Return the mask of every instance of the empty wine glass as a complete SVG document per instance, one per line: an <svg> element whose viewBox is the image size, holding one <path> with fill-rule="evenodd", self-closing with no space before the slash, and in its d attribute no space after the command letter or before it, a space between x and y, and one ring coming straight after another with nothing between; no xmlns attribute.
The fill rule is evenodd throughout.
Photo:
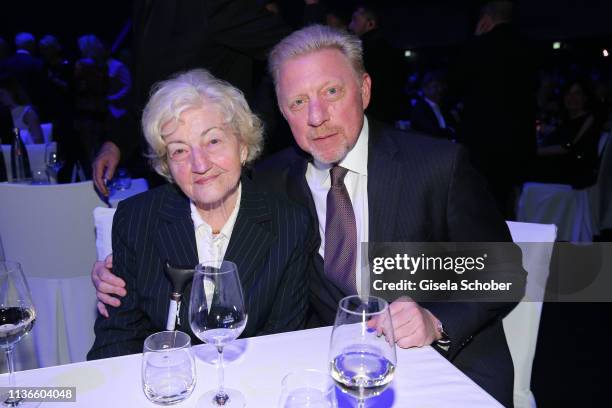
<svg viewBox="0 0 612 408"><path fill-rule="evenodd" d="M238 391L224 387L223 355L223 349L225 345L235 340L243 331L247 322L247 314L244 306L243 293L236 265L228 261L217 261L199 264L196 268L193 278L189 310L189 318L192 331L203 342L216 346L218 353L218 362L217 366L219 389L205 393L201 399L207 406L216 407L241 407L245 405L244 396Z"/></svg>
<svg viewBox="0 0 612 408"><path fill-rule="evenodd" d="M0 265L0 346L5 352L9 375L9 389L15 389L13 352L15 344L21 340L31 330L35 320L36 314L27 282L23 274L19 262L3 261ZM38 406L40 403L30 403L14 397L8 389L6 394L1 396L2 406L21 407Z"/></svg>
<svg viewBox="0 0 612 408"><path fill-rule="evenodd" d="M45 159L46 169L49 181L52 185L57 183L57 177L59 172L63 166L63 162L57 152L55 143L48 143L45 148Z"/></svg>
<svg viewBox="0 0 612 408"><path fill-rule="evenodd" d="M340 390L354 397L360 408L364 407L365 399L379 395L384 391L393 379L396 363L396 355L394 334L388 304L384 299L372 296L363 296L356 295L345 297L340 301L331 337L329 355L331 376Z"/></svg>

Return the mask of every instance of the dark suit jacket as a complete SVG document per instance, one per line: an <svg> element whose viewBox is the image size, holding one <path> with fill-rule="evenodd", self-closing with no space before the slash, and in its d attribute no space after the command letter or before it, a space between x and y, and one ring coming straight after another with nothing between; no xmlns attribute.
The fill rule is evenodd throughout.
<svg viewBox="0 0 612 408"><path fill-rule="evenodd" d="M414 130L425 133L431 136L447 139L451 139L454 138L454 131L450 129L455 127L451 117L442 108L441 112L446 122L446 128L441 128L435 113L430 105L423 99L419 99L412 109L410 119L410 127Z"/></svg>
<svg viewBox="0 0 612 408"><path fill-rule="evenodd" d="M468 148L474 165L483 174L493 187L498 188L502 183L509 188L514 184L523 180L527 168L526 164L534 158L536 147L535 129L536 109L535 102L537 57L529 43L520 33L514 24L499 24L491 31L473 39L452 69L450 84L457 96L463 97L464 105L460 126L458 130L460 139Z"/></svg>
<svg viewBox="0 0 612 408"><path fill-rule="evenodd" d="M398 131L369 119L368 183L369 242L445 242L449 241L482 242L510 241L511 237L505 223L485 189L483 180L469 164L463 149L449 142ZM501 319L514 307L514 303L452 303L438 302L424 304L442 323L452 342L448 352L441 352L454 364L487 391L505 405L512 406L513 367L502 326ZM254 174L255 179L309 208L313 219L318 220L312 197L304 176L309 158L297 149L288 149L262 163ZM310 297L312 312L322 326L333 324L338 302L345 294L324 276L322 257L314 256L315 267L310 282ZM519 267L516 271L518 281L524 282L524 271ZM320 239L314 247L320 246Z"/></svg>
<svg viewBox="0 0 612 408"><path fill-rule="evenodd" d="M165 276L163 266L167 260L173 265L196 265L198 261L194 227L190 214L189 201L175 184L168 184L121 202L113 221L113 272L125 280L128 293L118 308L110 308L110 318L98 317L95 326L96 339L87 359L95 359L142 352L144 339L154 332L165 330L171 285ZM249 320L242 335L246 337L300 329L304 327L307 308L307 284L308 250L304 249L311 225L307 213L296 205L278 199L258 190L250 180L243 179L240 209L224 259L237 263ZM191 335L193 343L200 343L189 327L188 312L190 284L185 292L180 313L181 329Z"/></svg>

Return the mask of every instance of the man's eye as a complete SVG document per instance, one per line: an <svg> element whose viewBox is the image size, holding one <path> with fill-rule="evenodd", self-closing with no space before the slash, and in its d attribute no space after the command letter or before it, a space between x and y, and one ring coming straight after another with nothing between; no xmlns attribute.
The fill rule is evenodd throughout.
<svg viewBox="0 0 612 408"><path fill-rule="evenodd" d="M293 100L289 107L292 109L297 110L301 108L305 105L306 101L304 98L299 98L294 100Z"/></svg>
<svg viewBox="0 0 612 408"><path fill-rule="evenodd" d="M326 91L327 96L331 98L338 98L341 94L341 88L340 88L336 86L334 86L327 88Z"/></svg>

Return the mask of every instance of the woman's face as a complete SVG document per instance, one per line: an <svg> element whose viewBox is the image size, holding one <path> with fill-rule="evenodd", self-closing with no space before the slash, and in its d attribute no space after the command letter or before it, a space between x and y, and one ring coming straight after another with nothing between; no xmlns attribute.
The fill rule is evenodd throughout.
<svg viewBox="0 0 612 408"><path fill-rule="evenodd" d="M578 84L573 84L566 93L564 97L564 101L565 107L569 113L582 111L586 108L587 99L586 95L582 87Z"/></svg>
<svg viewBox="0 0 612 408"><path fill-rule="evenodd" d="M215 106L210 105L202 108L196 108L187 110L180 115L178 122L171 121L162 126L162 132L166 146L168 167L174 180L183 192L200 208L213 207L225 205L229 197L236 193L236 188L239 182L242 164L247 156L247 148L225 124L223 117Z"/></svg>

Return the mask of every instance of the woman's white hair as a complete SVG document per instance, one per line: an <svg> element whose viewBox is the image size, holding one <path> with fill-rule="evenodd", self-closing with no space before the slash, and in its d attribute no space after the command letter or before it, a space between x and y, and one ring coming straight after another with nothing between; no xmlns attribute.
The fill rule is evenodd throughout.
<svg viewBox="0 0 612 408"><path fill-rule="evenodd" d="M277 44L272 50L269 57L269 70L277 87L278 85L280 66L289 59L324 49L336 49L346 56L358 78L365 73L361 40L356 36L351 34L328 26L320 25L311 25L292 33Z"/></svg>
<svg viewBox="0 0 612 408"><path fill-rule="evenodd" d="M250 109L242 92L227 82L216 78L204 69L196 69L179 73L167 80L158 83L153 87L151 96L144 110L142 118L142 126L144 134L149 146L147 156L157 173L172 181L167 162L167 151L162 128L171 121L178 121L181 114L185 111L190 109L213 105L217 108L223 117L225 122L242 143L247 147L247 157L245 162L249 163L259 156L263 148L263 126L261 121Z"/></svg>

